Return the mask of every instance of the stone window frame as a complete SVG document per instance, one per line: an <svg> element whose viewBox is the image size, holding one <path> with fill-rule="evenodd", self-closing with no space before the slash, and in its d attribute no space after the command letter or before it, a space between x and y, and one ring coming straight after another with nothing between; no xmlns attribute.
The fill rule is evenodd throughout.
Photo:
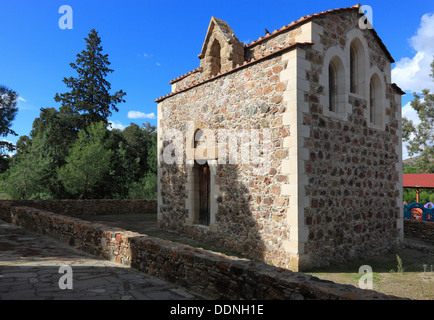
<svg viewBox="0 0 434 320"><path fill-rule="evenodd" d="M320 102L323 107L323 115L329 117L337 118L345 121L348 119L348 115L352 112L352 105L348 102L349 84L349 66L349 59L347 59L344 51L340 48L336 46L328 49L325 55L323 72L319 82L324 88L324 94L320 96ZM329 107L330 98L329 77L329 65L332 64L340 69L337 70L338 74L337 83L339 89L338 96L337 111L331 111Z"/></svg>
<svg viewBox="0 0 434 320"><path fill-rule="evenodd" d="M364 114L364 116L367 121L367 126L372 129L385 130L386 115L386 111L385 111L387 103L386 96L386 83L382 80L385 74L384 72L380 71L377 66L371 66L370 61L370 56L369 47L361 29L354 29L347 33L347 44L345 49L348 54L349 59L351 59L351 47L356 41L359 55L360 53L359 59L360 67L358 71L362 71L357 76L357 80L359 84L359 90L356 94L350 91L351 95L357 98L363 98L366 102L366 108ZM381 90L377 98L378 102L376 118L379 119L374 123L370 122L371 117L370 102L370 86L371 80L374 74L377 75L380 82Z"/></svg>
<svg viewBox="0 0 434 320"><path fill-rule="evenodd" d="M370 59L369 48L361 30L355 29L347 33L347 42L345 48L335 46L328 49L325 54L322 74L319 82L324 88L324 93L320 97L320 103L323 107L323 115L347 121L348 115L352 113L352 106L348 101L349 95L358 98L365 99L367 106L364 113L368 128L376 129L384 131L386 122L386 108L387 104L386 93L386 77L385 72L380 71L377 66L371 66ZM344 91L339 100L337 112L329 111L329 64L336 59L342 62L343 70L343 79L341 79L341 85ZM359 51L364 58L360 62L360 66L364 72L360 72L357 77L359 84L360 91L356 93L352 93L350 89L350 79L351 57L350 53L351 47L355 40L358 45ZM370 107L370 80L375 73L378 77L381 90L377 99L379 102L377 106L376 117L378 119L374 124L370 120L371 116Z"/></svg>
<svg viewBox="0 0 434 320"><path fill-rule="evenodd" d="M369 53L367 50L367 45L363 37L361 38L358 36L354 36L350 38L348 50L350 58L350 90L350 94L367 99L368 88L367 87L367 70L369 70L369 59L368 61ZM354 82L355 88L351 87L351 82Z"/></svg>
<svg viewBox="0 0 434 320"><path fill-rule="evenodd" d="M187 125L187 135L186 139L187 153L186 165L187 181L186 189L187 193L187 196L185 200L185 207L188 213L188 214L185 220L185 225L201 228L206 231L217 232L218 228L216 221L216 215L218 211L218 202L217 200L220 194L220 188L216 181L216 177L218 165L218 160L217 158L218 152L216 148L214 155L212 152L207 156L207 159L200 159L202 160L206 160L210 169L210 188L209 192L210 208L210 222L209 226L200 224L199 219L200 214L199 209L199 205L198 188L199 184L198 173L195 167L196 142L196 135L198 131L205 131L209 130L206 123L201 120L197 120Z"/></svg>

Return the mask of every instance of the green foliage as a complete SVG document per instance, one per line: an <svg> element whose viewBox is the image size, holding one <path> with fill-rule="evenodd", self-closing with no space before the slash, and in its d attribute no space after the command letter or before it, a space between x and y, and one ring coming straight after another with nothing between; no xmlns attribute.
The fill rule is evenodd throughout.
<svg viewBox="0 0 434 320"><path fill-rule="evenodd" d="M70 66L79 74L76 78L70 77L63 80L70 92L55 95L55 101L60 102L61 106L59 110L52 108L42 108L39 117L35 119L29 136L21 136L16 144L16 153L12 158L0 156L0 192L3 198L16 199L55 199L92 198L96 199L115 198L155 199L157 195L157 138L156 127L146 123L141 126L133 123L122 131L116 129L107 131L108 118L114 111L118 111L116 104L122 102L125 94L122 90L110 95L111 84L104 79L114 70L109 69L108 56L102 54L101 40L93 29L86 40L86 49L77 55L77 61ZM1 95L2 101L6 99L10 106L11 116L0 119L0 125L7 124L3 132L12 133L8 127L13 118L17 97L17 93L0 86L8 95Z"/></svg>
<svg viewBox="0 0 434 320"><path fill-rule="evenodd" d="M424 89L421 96L414 92L414 99L411 103L412 108L416 111L420 120L420 124L416 125L410 120L403 118L402 126L403 134L403 141L410 143L407 149L410 156L416 155L420 155L416 162L417 167L424 173L434 173L434 163L432 160L434 153L434 94L427 89ZM432 71L431 75L434 81L434 60L431 65Z"/></svg>
<svg viewBox="0 0 434 320"><path fill-rule="evenodd" d="M70 154L66 159L66 164L58 170L59 179L67 190L74 195L79 195L79 199L83 199L90 192L92 192L92 188L103 181L103 178L110 168L110 162L113 152L106 148L105 140L106 128L104 123L101 122L96 124L92 123L86 131L82 130L78 133L78 137L70 150Z"/></svg>
<svg viewBox="0 0 434 320"><path fill-rule="evenodd" d="M134 199L157 199L157 175L149 171L140 181L132 184L129 191L129 198Z"/></svg>
<svg viewBox="0 0 434 320"><path fill-rule="evenodd" d="M430 202L434 203L434 193L432 190L426 189L420 189L420 193L419 195L420 199L419 202L424 205L429 202ZM416 202L416 190L414 189L408 188L404 188L403 193L403 201L407 202L407 204L410 204Z"/></svg>
<svg viewBox="0 0 434 320"><path fill-rule="evenodd" d="M108 185L112 185L111 189L104 192L107 196L110 192L113 198L131 198L140 199L152 197L156 197L157 190L156 183L149 183L153 180L146 174L151 173L156 176L157 170L157 154L156 150L157 142L157 137L156 128L148 123L143 124L141 127L133 123L122 131L118 130L113 130L112 132L110 149L114 151L114 156L112 162L112 168L109 175L106 179Z"/></svg>
<svg viewBox="0 0 434 320"><path fill-rule="evenodd" d="M47 164L46 159L38 151L35 146L34 150L15 156L12 161L11 168L2 175L3 184L2 189L13 199L39 199L41 194L45 194L44 189L43 182L46 177L45 169Z"/></svg>
<svg viewBox="0 0 434 320"><path fill-rule="evenodd" d="M416 191L417 190L413 189L404 188L403 193L403 201L407 202L407 204L410 204L416 202Z"/></svg>
<svg viewBox="0 0 434 320"><path fill-rule="evenodd" d="M10 89L3 85L0 85L0 136L5 137L8 135L18 135L10 128L12 123L18 111L17 104L18 94L14 91ZM9 149L13 149L10 143L6 143L5 141L0 141L0 146L1 148L5 147Z"/></svg>
<svg viewBox="0 0 434 320"><path fill-rule="evenodd" d="M420 171L418 167L409 165L408 166L404 166L403 171L404 174L413 174L420 173Z"/></svg>
<svg viewBox="0 0 434 320"><path fill-rule="evenodd" d="M115 71L109 68L110 64L107 54L102 54L101 40L97 32L93 28L85 40L87 48L77 55L76 63L69 64L78 74L77 78L71 77L62 80L71 91L61 94L56 93L54 98L56 102L61 102L60 112L69 118L76 128L82 130L87 128L92 123L104 122L107 127L108 123L108 117L112 115L112 110L118 112L117 103L125 102L122 98L127 94L121 90L112 95L110 93L111 85L106 79L107 75Z"/></svg>

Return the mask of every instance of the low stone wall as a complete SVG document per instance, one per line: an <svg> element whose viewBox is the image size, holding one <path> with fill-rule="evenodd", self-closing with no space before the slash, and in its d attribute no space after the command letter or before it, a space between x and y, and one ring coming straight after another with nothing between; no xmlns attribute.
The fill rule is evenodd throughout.
<svg viewBox="0 0 434 320"><path fill-rule="evenodd" d="M51 237L78 249L103 258L135 268L145 273L171 282L212 299L246 299L250 300L259 299L316 299L320 300L397 299L401 298L384 295L374 291L359 289L353 286L337 284L310 276L252 261L230 257L201 249L193 248L189 246L143 235L82 220L72 217L64 216L28 207L12 207L11 212L11 222L33 232Z"/></svg>
<svg viewBox="0 0 434 320"><path fill-rule="evenodd" d="M404 220L404 238L411 238L420 240L427 241L434 243L434 222L430 222L414 220Z"/></svg>
<svg viewBox="0 0 434 320"><path fill-rule="evenodd" d="M71 216L90 215L111 215L133 213L157 213L157 200L120 200L6 200L0 201L0 219L10 222L10 210L12 207L21 206L30 207L57 213L58 214Z"/></svg>

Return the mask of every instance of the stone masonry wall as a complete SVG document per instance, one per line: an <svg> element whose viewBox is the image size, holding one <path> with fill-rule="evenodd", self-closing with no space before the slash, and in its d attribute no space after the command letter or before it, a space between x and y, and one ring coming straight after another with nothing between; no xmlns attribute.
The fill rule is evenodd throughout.
<svg viewBox="0 0 434 320"><path fill-rule="evenodd" d="M23 206L36 208L53 212L60 214L72 216L89 215L110 215L140 213L157 213L157 200L2 200L0 203L0 219L10 222L10 207Z"/></svg>
<svg viewBox="0 0 434 320"><path fill-rule="evenodd" d="M369 29L361 32L368 44L369 60L372 69L380 70L386 93L384 129L370 126L367 110L369 97L349 93L348 100L350 108L346 118L336 117L325 112L328 107L324 98L326 89L320 81L322 74L327 71L325 57L327 50L333 47L347 51L349 47L347 36L358 24L359 15L354 12L345 12L326 16L315 21L322 29L321 40L322 52L312 48L306 48L306 60L311 64L305 75L310 84L309 89L304 91L304 100L306 107L303 113L303 125L308 126L310 134L304 139L304 145L309 151L309 158L303 162L308 183L305 188L305 195L309 200L309 206L305 208L305 223L309 231L304 253L309 255L311 266L332 262L339 262L363 256L374 255L394 247L397 243L401 231L397 224L403 210L397 204L400 199L399 170L400 156L400 119L396 116L400 111L400 102L395 101L395 95L390 82L390 63ZM366 76L369 84L369 70L366 70Z"/></svg>
<svg viewBox="0 0 434 320"><path fill-rule="evenodd" d="M368 29L360 30L358 9L320 15L298 26L245 47L246 60L255 62L159 101L159 133L172 128L185 132L185 123L199 119L211 130L230 129L269 128L273 130L272 152L274 156L270 172L266 177L253 176L248 166L218 165L216 171L217 209L214 213L217 227L212 230L185 223L189 215L185 200L189 194L188 173L184 165L160 165L160 189L159 220L162 228L187 234L196 238L210 238L224 250L243 253L249 257L287 268L311 267L349 260L363 256L378 254L397 245L403 234L402 213L401 148L401 110L400 99L391 83L391 62L375 33ZM382 125L369 124L368 89L362 94L351 94L348 82L344 110L336 116L328 112L327 75L330 52L336 52L344 61L346 79L349 83L349 43L355 34L362 37L368 59L365 74L365 86L369 87L370 76L377 72L383 84ZM303 46L297 45L293 50L279 51L297 42L313 44ZM164 147L160 140L160 153Z"/></svg>
<svg viewBox="0 0 434 320"><path fill-rule="evenodd" d="M297 273L256 262L234 258L212 252L127 231L56 214L36 209L21 207L12 207L12 222L17 225L33 232L48 236L86 252L139 270L149 275L157 277L184 287L211 299L285 300L294 299L301 300L305 299L324 300L397 300L401 298L389 296L370 290L362 290L350 285L341 285L319 279L305 274Z"/></svg>
<svg viewBox="0 0 434 320"><path fill-rule="evenodd" d="M405 236L407 238L417 239L430 242L430 243L434 243L434 223L432 222L421 221L413 220L404 220L404 224Z"/></svg>
<svg viewBox="0 0 434 320"><path fill-rule="evenodd" d="M271 168L265 175L257 175L253 173L254 168L250 165L217 164L215 179L218 192L212 197L216 197L217 208L214 212L217 230L213 231L196 225L186 225L189 213L186 207L186 200L189 196L188 177L185 164L179 165L170 165L160 162L160 179L161 201L159 207L159 222L162 229L170 230L189 235L198 239L205 238L212 241L224 250L243 254L248 257L269 262L279 266L288 265L289 257L283 247L283 243L290 236L286 223L285 208L288 204L288 196L280 196L281 186L286 183L287 177L280 172L281 163L287 154L282 142L283 137L290 135L289 126L282 125L282 114L287 106L283 102L283 94L288 83L280 81L280 75L288 66L287 61L282 59L282 55L276 55L235 71L173 96L159 103L159 127L160 133L174 128L185 134L188 132L186 126L189 121L199 121L206 128L214 131L216 135L219 129L243 131L270 129L272 133ZM160 144L160 159L164 145Z"/></svg>

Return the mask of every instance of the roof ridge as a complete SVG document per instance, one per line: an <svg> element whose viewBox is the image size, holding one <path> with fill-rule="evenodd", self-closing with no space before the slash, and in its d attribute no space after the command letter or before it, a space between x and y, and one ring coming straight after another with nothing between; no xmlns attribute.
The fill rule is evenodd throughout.
<svg viewBox="0 0 434 320"><path fill-rule="evenodd" d="M298 46L308 46L313 45L313 43L307 42L297 42L293 44L275 51L269 54L260 57L256 59L253 58L251 61L244 61L244 63L233 68L225 72L221 72L214 76L209 76L209 77L198 82L193 83L188 86L175 91L156 99L154 102L159 102L167 98L195 87L215 79L243 68L247 66L285 51Z"/></svg>
<svg viewBox="0 0 434 320"><path fill-rule="evenodd" d="M261 42L266 39L270 39L269 38L281 33L282 32L294 27L302 23L306 23L312 19L327 14L341 11L348 10L359 9L361 5L359 4L353 6L344 8L340 8L332 9L318 13L306 15L301 17L297 20L291 22L290 24L282 26L279 30L275 30L271 33L263 37L261 37L257 40L250 43L245 46L247 48L255 45Z"/></svg>
<svg viewBox="0 0 434 320"><path fill-rule="evenodd" d="M302 17L295 21L293 21L289 24L285 26L282 26L279 30L275 30L269 34L268 34L263 37L259 37L259 39L250 43L244 46L245 49L250 48L263 42L275 36L300 25L308 22L315 18L328 14L343 11L349 10L360 9L361 5L360 3L356 4L356 5L349 7L332 9L318 13L313 14ZM389 59L391 63L396 62L393 58L385 45L374 29L370 29L370 30ZM169 85L179 81L192 74L198 72L200 68L197 68L169 82ZM217 19L219 18L211 17ZM220 20L224 22L223 20L219 19Z"/></svg>
<svg viewBox="0 0 434 320"><path fill-rule="evenodd" d="M172 84L179 81L188 76L194 73L195 73L199 72L200 68L199 67L189 72L174 79L169 82L169 84Z"/></svg>

